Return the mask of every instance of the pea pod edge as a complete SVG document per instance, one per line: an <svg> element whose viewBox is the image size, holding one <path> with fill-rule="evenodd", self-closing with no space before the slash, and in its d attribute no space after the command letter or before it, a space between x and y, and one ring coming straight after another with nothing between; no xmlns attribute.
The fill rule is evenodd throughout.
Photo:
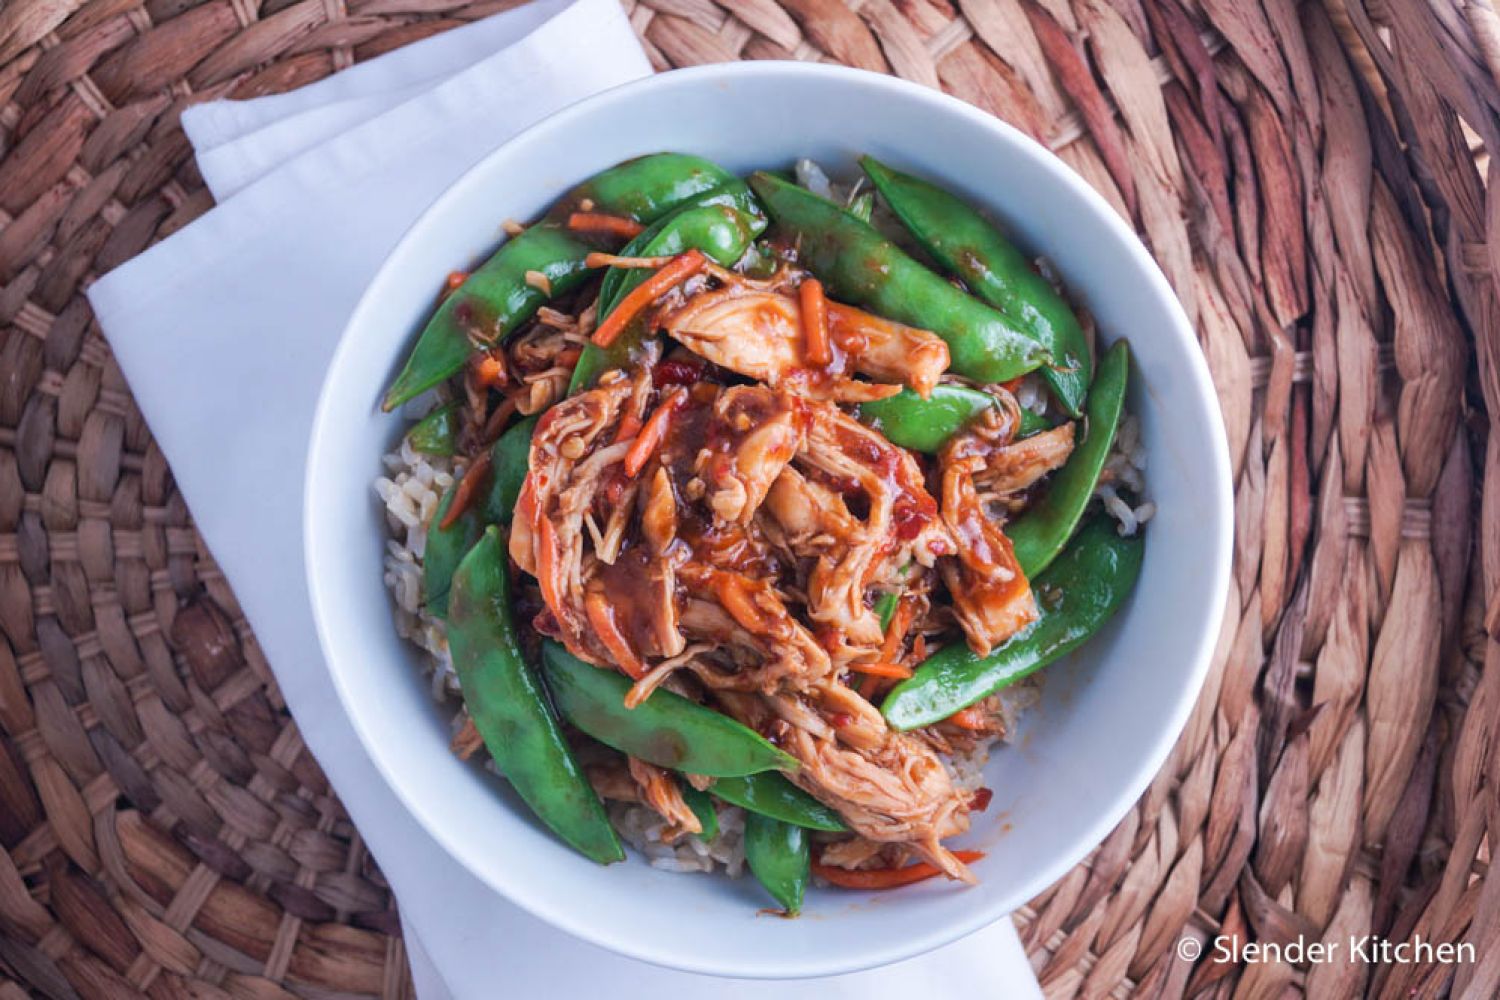
<svg viewBox="0 0 1500 1000"><path fill-rule="evenodd" d="M497 767L535 814L561 838L590 859L603 864L624 860L624 851L599 798L568 746L538 678L523 656L510 612L511 584L500 530L491 527L469 552L455 573L450 605L449 640L466 707Z"/></svg>

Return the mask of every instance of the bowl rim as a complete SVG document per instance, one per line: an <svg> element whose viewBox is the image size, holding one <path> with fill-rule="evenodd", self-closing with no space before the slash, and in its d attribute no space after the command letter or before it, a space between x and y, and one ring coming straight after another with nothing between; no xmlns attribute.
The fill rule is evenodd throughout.
<svg viewBox="0 0 1500 1000"><path fill-rule="evenodd" d="M577 938L624 956L667 968L713 976L753 979L812 978L855 972L919 956L975 932L1008 915L1062 877L1101 843L1143 794L1166 761L1189 718L1210 667L1227 606L1233 540L1233 494L1227 437L1208 365L1180 301L1136 233L1098 191L1048 149L1012 125L956 97L897 77L841 65L783 59L712 64L668 71L615 86L582 99L525 128L484 155L423 209L392 247L352 309L324 375L310 431L302 511L304 569L322 658L343 709L368 759L404 808L445 852L482 884L534 917ZM1080 198L1101 226L1124 245L1169 318L1170 333L1184 350L1192 377L1191 392L1203 399L1214 423L1208 434L1219 529L1213 542L1219 554L1207 585L1219 611L1202 620L1188 652L1180 694L1134 775L1106 802L1094 808L1094 820L1023 880L945 921L916 929L899 947L879 946L816 961L785 954L773 959L749 956L737 962L702 961L676 951L668 941L644 943L576 916L577 906L540 898L472 863L464 841L432 819L387 768L340 672L332 667L336 655L327 625L327 598L314 564L318 550L315 512L322 479L317 458L331 412L334 375L358 338L351 334L366 325L377 291L395 270L418 231L450 204L474 197L492 162L512 145L549 131L566 131L573 121L604 106L633 100L640 94L667 87L779 77L809 82L842 81L924 102L972 127L991 132L1022 155L1040 161L1053 182Z"/></svg>

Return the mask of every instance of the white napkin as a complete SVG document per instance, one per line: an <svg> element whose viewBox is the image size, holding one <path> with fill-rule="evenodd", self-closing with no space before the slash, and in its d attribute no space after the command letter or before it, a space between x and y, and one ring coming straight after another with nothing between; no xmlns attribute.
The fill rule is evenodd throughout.
<svg viewBox="0 0 1500 1000"><path fill-rule="evenodd" d="M308 746L345 804L398 898L420 997L496 996L566 996L607 988L618 1000L691 994L712 1000L752 995L766 986L657 969L595 948L544 925L494 894L452 860L400 806L362 750L322 663L302 571L301 498L308 432L324 372L347 315L382 260L421 210L478 159L536 120L595 92L647 75L649 65L616 0L542 0L389 53L291 93L241 102L217 101L186 110L182 121L218 208L102 278L89 291L90 303L205 539L240 601ZM937 952L879 970L776 986L784 998L847 996L870 1000L942 993L1041 997L1010 921L1001 921Z"/></svg>

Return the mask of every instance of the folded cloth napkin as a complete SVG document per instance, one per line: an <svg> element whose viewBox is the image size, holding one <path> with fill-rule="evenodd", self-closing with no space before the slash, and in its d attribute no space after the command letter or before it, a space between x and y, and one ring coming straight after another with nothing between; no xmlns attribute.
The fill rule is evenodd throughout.
<svg viewBox="0 0 1500 1000"><path fill-rule="evenodd" d="M216 101L186 110L182 122L218 207L96 282L88 293L98 320L208 545L239 599L307 744L345 804L399 900L420 997L493 997L498 981L517 996L575 995L605 986L621 1000L687 993L715 999L746 996L764 986L658 969L603 951L544 925L493 893L453 861L401 807L364 754L321 659L302 569L301 499L307 443L316 398L336 340L355 302L390 249L423 208L477 160L523 128L585 96L649 74L651 69L616 0L541 0L389 53L291 93L242 102ZM865 1000L951 991L1010 997L1040 996L1011 923L1005 920L937 952L876 971L777 986L785 997L859 996Z"/></svg>

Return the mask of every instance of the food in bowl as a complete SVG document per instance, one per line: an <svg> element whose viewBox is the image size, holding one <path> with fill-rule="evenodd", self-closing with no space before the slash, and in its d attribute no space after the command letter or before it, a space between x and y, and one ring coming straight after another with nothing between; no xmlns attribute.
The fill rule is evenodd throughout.
<svg viewBox="0 0 1500 1000"><path fill-rule="evenodd" d="M624 162L574 188L471 273L456 273L384 401L420 413L377 485L394 531L386 564L401 631L433 655L435 690L461 698L453 746L463 756L485 752L542 821L585 856L602 863L623 859L622 836L663 868L751 870L785 913L797 913L810 879L853 888L892 888L938 875L969 883L978 854L946 847L990 801L978 774L989 749L1011 731L1039 669L1087 641L1127 598L1139 571L1149 515L1134 424L1123 409L1131 359L1124 339L1096 351L1091 324L1070 306L1046 271L955 195L866 157L861 162L872 189L836 190L812 163L743 180L698 157L667 152Z"/></svg>

